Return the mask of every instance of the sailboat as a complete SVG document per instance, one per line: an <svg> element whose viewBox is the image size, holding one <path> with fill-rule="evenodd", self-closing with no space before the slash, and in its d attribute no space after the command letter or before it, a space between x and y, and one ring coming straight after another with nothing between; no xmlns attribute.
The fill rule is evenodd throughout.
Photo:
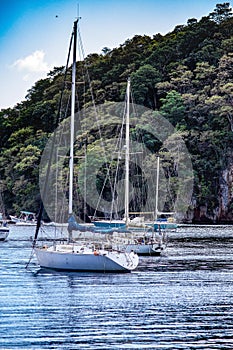
<svg viewBox="0 0 233 350"><path fill-rule="evenodd" d="M138 265L139 259L137 254L133 251L128 252L116 250L111 246L105 244L86 242L82 242L78 243L73 240L72 234L73 230L85 229L88 230L76 222L73 211L73 179L74 157L74 124L75 110L76 60L77 30L78 19L74 22L72 36L73 52L72 75L71 108L70 139L69 172L69 211L68 228L69 236L66 244L56 244L56 242L50 247L45 246L39 247L36 244L40 222L42 215L42 209L40 211L38 216L37 225L35 236L33 243L33 247L35 251L38 262L41 267L58 270L79 271L108 272L129 272L135 269ZM43 208L43 203L41 207Z"/></svg>
<svg viewBox="0 0 233 350"><path fill-rule="evenodd" d="M175 229L177 228L177 224L174 218L173 219L174 212L160 212L158 209L158 203L159 183L159 169L160 159L161 158L157 157L157 170L156 189L156 195L155 212L155 216L153 224L155 230L164 229L170 230L171 229ZM160 215L161 217L159 218L158 216ZM168 218L166 217L169 216Z"/></svg>
<svg viewBox="0 0 233 350"><path fill-rule="evenodd" d="M131 238L125 246L126 251L133 251L140 255L160 255L165 248L165 236L163 231L158 222L157 228L153 227L153 221L152 223L141 221L141 218L136 217L136 218L130 221L129 212L129 174L130 152L129 126L130 124L130 106L131 86L131 82L130 77L127 82L126 97L126 112L125 129L126 127L125 136L125 182L124 215L124 219L120 220L94 220L93 222L95 226L105 228L115 228L119 232L124 229L130 233Z"/></svg>

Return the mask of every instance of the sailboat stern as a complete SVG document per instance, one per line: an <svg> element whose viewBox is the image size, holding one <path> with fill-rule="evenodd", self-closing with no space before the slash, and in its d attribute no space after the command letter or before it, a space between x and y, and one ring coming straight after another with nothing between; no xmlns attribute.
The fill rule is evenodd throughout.
<svg viewBox="0 0 233 350"><path fill-rule="evenodd" d="M124 251L126 252L119 252L117 253L113 252L109 252L109 253L106 257L116 264L120 266L121 271L129 272L136 269L138 265L139 261L139 258L137 254L133 251L128 252Z"/></svg>

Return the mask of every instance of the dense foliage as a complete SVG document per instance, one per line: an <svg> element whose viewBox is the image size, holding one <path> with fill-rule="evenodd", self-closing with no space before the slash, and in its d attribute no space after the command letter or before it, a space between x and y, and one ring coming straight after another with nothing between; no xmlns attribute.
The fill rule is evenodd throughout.
<svg viewBox="0 0 233 350"><path fill-rule="evenodd" d="M171 32L165 35L157 34L152 37L137 35L125 41L120 47L112 49L104 48L101 54L90 54L77 66L77 88L81 107L90 104L93 96L96 104L112 101L124 101L127 77L131 76L135 102L158 111L176 127L182 135L191 154L195 175L194 195L196 208L205 204L210 212L218 208L221 185L221 174L233 161L232 156L233 142L232 138L233 124L233 19L229 3L217 4L213 12L198 21L194 18L189 19L186 25L179 25ZM49 136L56 126L60 95L63 85L64 67L56 68L44 79L40 80L29 90L25 100L13 108L5 109L0 112L0 167L1 189L8 213L12 214L24 209L37 211L39 203L38 167L43 149ZM88 67L92 90L86 88L88 80L83 85L83 71ZM70 96L68 82L63 94L67 100ZM229 213L231 210L231 202L229 202ZM64 104L60 109L66 109Z"/></svg>

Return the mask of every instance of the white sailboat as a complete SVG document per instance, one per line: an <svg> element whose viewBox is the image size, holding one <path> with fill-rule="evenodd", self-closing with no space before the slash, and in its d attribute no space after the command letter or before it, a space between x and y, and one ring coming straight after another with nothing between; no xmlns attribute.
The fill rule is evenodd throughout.
<svg viewBox="0 0 233 350"><path fill-rule="evenodd" d="M126 127L125 136L125 182L124 184L125 188L124 219L120 220L113 219L109 220L94 220L93 222L95 226L103 228L114 228L119 230L119 232L124 229L130 232L128 243L124 243L126 251L133 251L140 255L160 255L165 248L165 242L163 233L159 226L158 228L157 226L156 233L153 226L153 222L146 222L142 221L142 218L137 217L130 221L129 214L129 175L130 153L130 107L131 85L130 77L127 82L126 97L126 108L125 129ZM125 240L125 236L123 235L123 240Z"/></svg>
<svg viewBox="0 0 233 350"><path fill-rule="evenodd" d="M44 268L74 271L85 271L108 272L129 272L133 270L137 267L139 260L138 255L133 251L128 252L124 251L114 250L112 246L96 243L90 243L84 242L79 244L72 239L72 231L75 229L79 229L80 225L76 223L73 214L73 175L74 151L73 147L74 141L74 127L75 105L75 93L76 61L77 23L78 25L78 18L74 23L72 36L73 44L72 84L71 120L70 131L70 152L69 175L69 224L68 228L69 234L69 238L66 244L57 244L55 243L51 246L37 247L36 242L37 234L35 235L34 244L35 252L40 266ZM37 217L39 222L40 217L42 214ZM38 222L37 229L39 226Z"/></svg>
<svg viewBox="0 0 233 350"><path fill-rule="evenodd" d="M129 214L129 165L130 157L129 134L130 112L130 79L128 79L127 88L127 99L126 122L126 134L125 157L125 221L126 229L133 231L134 238L134 242L127 244L126 251L130 251L132 250L139 255L160 255L164 249L163 238L161 234L153 231L155 230L146 225L134 225L132 221L130 221Z"/></svg>
<svg viewBox="0 0 233 350"><path fill-rule="evenodd" d="M146 225L154 228L155 231L168 230L173 230L177 228L177 224L175 218L174 219L175 212L162 212L158 210L159 194L159 174L160 162L160 158L158 155L157 160L156 183L155 204L154 219L149 221L143 219L141 222Z"/></svg>

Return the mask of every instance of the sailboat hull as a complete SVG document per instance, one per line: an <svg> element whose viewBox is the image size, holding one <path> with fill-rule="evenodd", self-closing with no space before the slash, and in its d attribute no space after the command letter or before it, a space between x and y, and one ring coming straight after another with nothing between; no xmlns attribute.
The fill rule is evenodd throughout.
<svg viewBox="0 0 233 350"><path fill-rule="evenodd" d="M41 267L59 270L76 271L84 271L107 272L129 272L133 270L137 267L138 263L138 256L133 252L128 253L126 252L111 252L103 250L98 251L94 251L85 247L75 247L71 245L62 245L54 247L46 248L36 248L35 251L39 264Z"/></svg>
<svg viewBox="0 0 233 350"><path fill-rule="evenodd" d="M125 228L126 226L125 222L121 220L116 220L112 221L108 220L101 220L97 221L93 221L93 223L96 227L103 228Z"/></svg>
<svg viewBox="0 0 233 350"><path fill-rule="evenodd" d="M136 254L146 256L150 255L158 256L162 254L163 249L164 248L159 245L155 244L128 244L126 248L126 251L134 251Z"/></svg>
<svg viewBox="0 0 233 350"><path fill-rule="evenodd" d="M154 230L158 231L158 230L162 229L163 230L172 230L177 229L177 223L173 222L163 221L157 221L159 222L154 222Z"/></svg>

